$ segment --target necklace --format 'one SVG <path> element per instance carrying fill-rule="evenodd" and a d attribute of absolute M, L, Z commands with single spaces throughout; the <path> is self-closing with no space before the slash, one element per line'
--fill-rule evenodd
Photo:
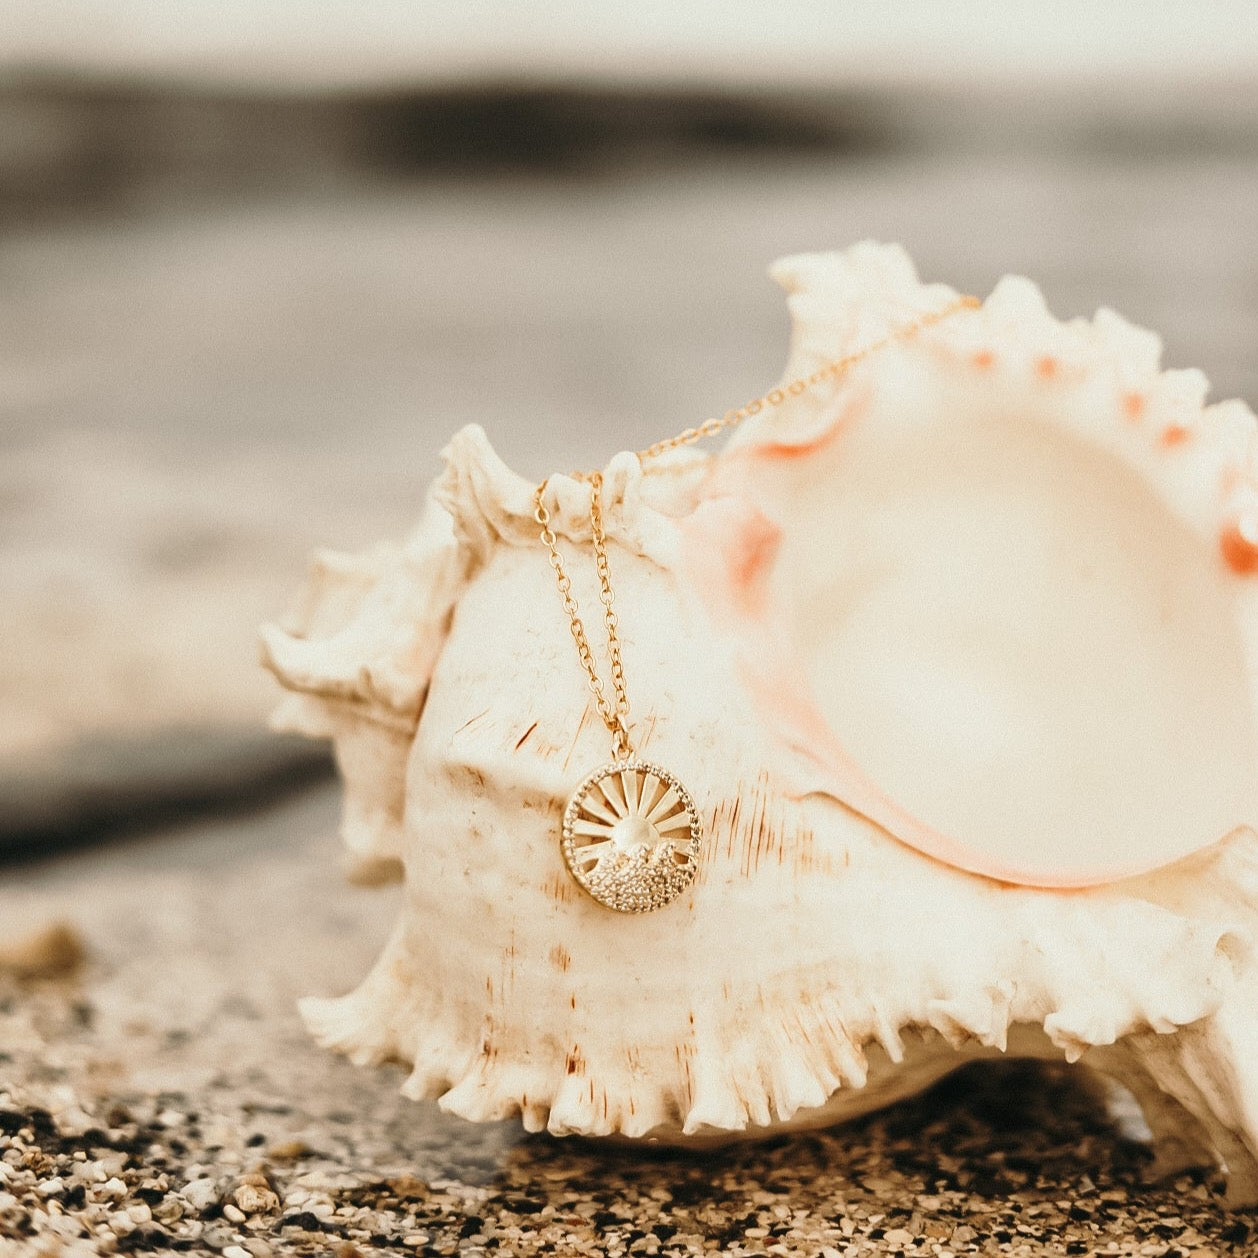
<path fill-rule="evenodd" d="M 620 912 L 641 913 L 664 907 L 687 889 L 696 876 L 703 830 L 694 800 L 670 771 L 636 756 L 630 736 L 629 709 L 603 520 L 601 471 L 573 474 L 590 485 L 590 525 L 606 630 L 614 700 L 605 691 L 558 546 L 544 498 L 549 478 L 534 489 L 535 515 L 590 692 L 613 741 L 613 760 L 589 774 L 576 788 L 562 816 L 561 851 L 573 879 L 600 904 Z M 826 380 L 839 378 L 858 362 L 964 309 L 977 308 L 979 300 L 965 295 L 846 356 L 828 362 L 807 377 L 798 378 L 744 405 L 636 452 L 643 464 L 666 452 L 705 439 Z"/>

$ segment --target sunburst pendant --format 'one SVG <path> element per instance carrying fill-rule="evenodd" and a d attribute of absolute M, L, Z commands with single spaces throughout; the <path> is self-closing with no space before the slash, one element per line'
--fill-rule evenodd
<path fill-rule="evenodd" d="M 562 852 L 572 876 L 596 901 L 618 912 L 643 913 L 664 907 L 684 891 L 695 878 L 702 834 L 699 817 L 691 796 L 673 774 L 653 764 L 632 758 L 613 761 L 590 774 L 574 792 L 563 815 Z"/>

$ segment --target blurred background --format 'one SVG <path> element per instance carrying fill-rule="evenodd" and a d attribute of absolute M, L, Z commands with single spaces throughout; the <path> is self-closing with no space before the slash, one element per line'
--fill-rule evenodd
<path fill-rule="evenodd" d="M 326 752 L 264 733 L 273 687 L 255 664 L 255 626 L 284 609 L 313 546 L 351 549 L 409 528 L 447 436 L 474 419 L 524 474 L 589 464 L 718 412 L 771 384 L 785 359 L 784 302 L 764 276 L 774 257 L 873 237 L 904 242 L 925 274 L 982 295 L 1007 270 L 1035 277 L 1062 316 L 1108 304 L 1165 334 L 1168 362 L 1205 368 L 1220 395 L 1258 395 L 1258 8 L 1248 0 L 952 3 L 731 0 L 696 4 L 345 3 L 280 0 L 3 0 L 0 27 L 0 846 L 11 855 L 257 801 L 330 773 Z"/>

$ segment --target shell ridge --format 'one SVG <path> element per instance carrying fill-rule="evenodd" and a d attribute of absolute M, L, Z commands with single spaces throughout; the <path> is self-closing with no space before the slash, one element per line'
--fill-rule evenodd
<path fill-rule="evenodd" d="M 383 862 L 399 862 L 402 849 L 406 759 L 427 695 L 429 681 L 448 632 L 453 609 L 466 580 L 465 568 L 449 515 L 431 493 L 422 519 L 406 544 L 316 563 L 285 627 L 270 624 L 261 628 L 261 660 L 292 693 L 272 713 L 273 726 L 333 739 L 345 786 L 341 833 L 361 875 Z"/>
<path fill-rule="evenodd" d="M 967 350 L 981 345 L 996 365 L 1071 362 L 1086 385 L 1097 377 L 1113 378 L 1116 395 L 1137 399 L 1157 414 L 1173 417 L 1158 431 L 1200 431 L 1213 439 L 1195 453 L 1216 476 L 1236 447 L 1209 422 L 1208 379 L 1198 369 L 1163 369 L 1161 337 L 1102 306 L 1093 317 L 1059 321 L 1051 314 L 1039 286 L 1023 276 L 1003 276 L 980 308 L 947 320 L 929 331 L 929 344 Z M 807 375 L 820 364 L 955 298 L 955 291 L 942 284 L 923 285 L 900 248 L 866 241 L 840 254 L 799 254 L 776 263 L 770 273 L 788 291 L 793 340 L 783 380 Z M 1174 511 L 1199 530 L 1217 529 L 1218 519 L 1203 520 L 1196 505 L 1197 476 L 1178 486 L 1176 472 L 1128 426 L 1115 421 L 1107 433 L 1071 419 L 1074 408 L 1060 404 L 1047 412 L 1046 421 L 1063 424 L 1076 434 L 1114 453 L 1148 477 Z M 752 420 L 739 428 L 727 449 L 794 441 L 792 434 L 804 415 L 804 441 L 816 424 L 815 414 L 830 407 L 844 385 L 838 383 Z M 1249 430 L 1250 459 L 1258 460 L 1258 422 L 1243 401 L 1232 399 L 1214 404 L 1247 419 L 1230 421 Z M 853 327 L 853 310 L 879 322 L 873 333 Z M 1068 377 L 1059 371 L 1060 385 L 1070 386 Z M 905 354 L 911 349 L 911 341 L 898 349 Z"/>
<path fill-rule="evenodd" d="M 1102 928 L 1058 949 L 1052 968 L 1020 987 L 1009 976 L 992 984 L 973 976 L 991 970 L 992 958 L 974 957 L 968 943 L 954 945 L 971 977 L 956 973 L 923 977 L 924 990 L 944 984 L 953 993 L 923 1000 L 919 1011 L 892 1018 L 874 1000 L 862 1001 L 856 992 L 759 994 L 755 1002 L 770 1015 L 765 1030 L 753 1032 L 739 1010 L 693 1044 L 694 1084 L 683 1113 L 685 1132 L 766 1127 L 825 1104 L 840 1087 L 862 1088 L 863 1067 L 857 1067 L 861 1044 L 885 1042 L 887 1023 L 896 1023 L 896 1033 L 930 1027 L 957 1049 L 969 1042 L 1004 1052 L 1007 1028 L 1014 1023 L 1040 1025 L 1069 1061 L 1142 1032 L 1163 1034 L 1208 1021 L 1226 1002 L 1233 1008 L 1232 960 L 1221 955 L 1227 933 L 1144 901 L 1131 901 L 1113 894 L 1079 897 L 1059 892 L 1054 897 L 1072 917 L 1111 918 L 1109 935 L 1118 923 L 1140 957 L 1156 957 L 1154 964 L 1115 967 L 1105 951 Z M 565 1074 L 558 1058 L 546 1063 L 504 1052 L 476 1055 L 469 1043 L 460 1049 L 428 1027 L 410 1051 L 414 1061 L 427 1060 L 424 1096 L 449 1078 L 441 1106 L 460 1114 L 501 1117 L 519 1111 L 525 1094 L 536 1108 L 549 1105 L 548 1130 L 608 1134 L 627 1115 L 632 1097 L 635 1111 L 670 1112 L 677 1110 L 677 1087 L 663 1076 L 652 1081 L 653 1106 L 640 1084 L 594 1059 L 575 1074 Z M 361 1062 L 381 1060 L 398 1053 L 397 1037 L 380 1009 L 393 1007 L 407 983 L 396 963 L 408 954 L 399 939 L 385 952 L 388 957 L 349 999 L 304 1002 L 302 1013 L 321 1040 Z M 939 934 L 930 932 L 934 951 L 944 947 Z M 1175 962 L 1169 979 L 1163 972 L 1167 960 Z M 1003 962 L 1012 969 L 1019 963 L 1011 954 Z M 835 1016 L 839 1008 L 847 1010 L 847 1023 Z M 403 1010 L 409 1022 L 419 1010 Z"/>

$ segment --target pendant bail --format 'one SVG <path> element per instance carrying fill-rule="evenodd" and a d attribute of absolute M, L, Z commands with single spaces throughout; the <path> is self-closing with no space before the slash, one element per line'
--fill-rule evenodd
<path fill-rule="evenodd" d="M 628 728 L 622 715 L 617 713 L 615 717 L 615 724 L 613 730 L 613 754 L 618 759 L 631 758 L 634 754 Z"/>

